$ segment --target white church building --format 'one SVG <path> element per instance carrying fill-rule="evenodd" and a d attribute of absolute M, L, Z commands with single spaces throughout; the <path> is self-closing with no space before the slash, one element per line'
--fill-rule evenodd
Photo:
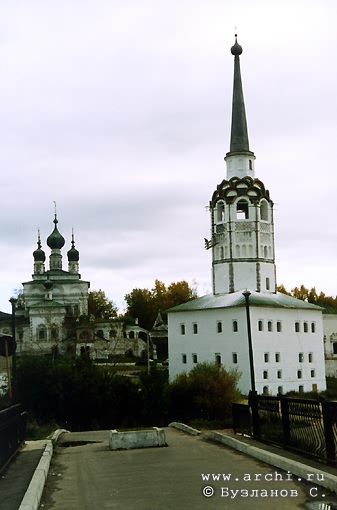
<path fill-rule="evenodd" d="M 273 204 L 268 191 L 260 180 L 255 177 L 255 154 L 250 150 L 241 78 L 240 59 L 242 48 L 236 40 L 231 52 L 234 57 L 234 78 L 230 150 L 226 155 L 226 177 L 216 188 L 210 201 L 211 225 L 211 239 L 204 242 L 212 254 L 212 293 L 170 309 L 168 313 L 168 340 L 170 380 L 182 372 L 190 371 L 197 363 L 206 361 L 221 364 L 227 369 L 237 369 L 241 374 L 238 387 L 245 395 L 252 389 L 248 337 L 248 324 L 251 330 L 252 358 L 257 393 L 274 395 L 294 390 L 301 392 L 326 390 L 323 332 L 322 309 L 317 306 L 277 292 L 274 235 Z M 250 292 L 248 299 L 249 322 L 247 318 L 247 305 L 244 291 Z"/>

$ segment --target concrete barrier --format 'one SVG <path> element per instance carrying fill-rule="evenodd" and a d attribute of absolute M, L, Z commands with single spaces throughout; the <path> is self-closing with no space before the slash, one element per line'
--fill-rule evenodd
<path fill-rule="evenodd" d="M 194 435 L 200 435 L 201 433 L 202 432 L 198 430 L 187 425 L 183 423 L 177 422 L 171 422 L 168 427 L 172 427 L 182 431 L 189 434 Z"/>
<path fill-rule="evenodd" d="M 109 446 L 110 450 L 132 449 L 139 448 L 160 447 L 167 446 L 165 434 L 165 430 L 155 427 L 151 428 L 153 429 L 146 430 L 128 431 L 120 432 L 116 430 L 111 430 L 109 437 Z"/>

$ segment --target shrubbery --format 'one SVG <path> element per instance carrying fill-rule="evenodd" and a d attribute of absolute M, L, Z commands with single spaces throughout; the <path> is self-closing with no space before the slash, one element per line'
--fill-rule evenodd
<path fill-rule="evenodd" d="M 193 420 L 205 420 L 222 423 L 231 416 L 231 402 L 240 398 L 237 388 L 239 374 L 235 371 L 229 371 L 210 363 L 199 364 L 188 374 L 179 375 L 173 383 L 168 383 L 167 371 L 159 370 L 154 366 L 148 376 L 146 371 L 139 374 L 138 379 L 117 375 L 112 367 L 95 365 L 90 359 L 78 359 L 56 358 L 42 357 L 23 357 L 18 359 L 18 398 L 28 412 L 30 423 L 34 424 L 34 428 L 48 424 L 55 424 L 73 431 L 84 430 L 139 427 L 146 426 L 163 426 L 174 420 L 189 422 Z"/>
<path fill-rule="evenodd" d="M 233 370 L 228 371 L 224 368 L 213 363 L 199 363 L 188 373 L 180 374 L 170 386 L 169 390 L 170 396 L 170 415 L 172 419 L 188 422 L 202 419 L 206 422 L 224 422 L 231 418 L 231 403 L 240 399 L 240 394 L 238 390 L 237 385 L 240 375 L 237 371 Z"/>

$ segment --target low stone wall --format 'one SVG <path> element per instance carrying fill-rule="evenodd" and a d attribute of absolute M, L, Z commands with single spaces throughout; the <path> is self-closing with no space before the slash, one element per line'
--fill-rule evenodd
<path fill-rule="evenodd" d="M 155 427 L 151 428 L 153 429 L 145 430 L 131 431 L 119 432 L 116 430 L 111 430 L 109 437 L 109 446 L 110 450 L 132 449 L 139 448 L 160 447 L 167 446 L 165 434 L 165 430 Z"/>

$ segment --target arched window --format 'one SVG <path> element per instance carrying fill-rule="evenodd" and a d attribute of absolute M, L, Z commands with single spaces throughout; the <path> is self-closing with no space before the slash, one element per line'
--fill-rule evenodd
<path fill-rule="evenodd" d="M 47 333 L 46 326 L 44 324 L 40 324 L 37 329 L 37 338 L 42 341 L 47 340 Z"/>
<path fill-rule="evenodd" d="M 260 217 L 262 221 L 267 221 L 269 220 L 268 209 L 268 204 L 264 199 L 262 202 L 261 200 L 260 211 Z"/>
<path fill-rule="evenodd" d="M 217 207 L 217 222 L 223 222 L 225 219 L 225 206 L 223 202 L 218 202 Z"/>
<path fill-rule="evenodd" d="M 248 219 L 249 217 L 249 209 L 248 202 L 245 200 L 239 200 L 236 205 L 236 219 L 240 220 L 241 219 Z"/>
<path fill-rule="evenodd" d="M 224 248 L 222 245 L 220 248 L 220 258 L 221 260 L 224 259 Z"/>
<path fill-rule="evenodd" d="M 268 250 L 267 246 L 264 246 L 264 258 L 268 258 Z"/>

